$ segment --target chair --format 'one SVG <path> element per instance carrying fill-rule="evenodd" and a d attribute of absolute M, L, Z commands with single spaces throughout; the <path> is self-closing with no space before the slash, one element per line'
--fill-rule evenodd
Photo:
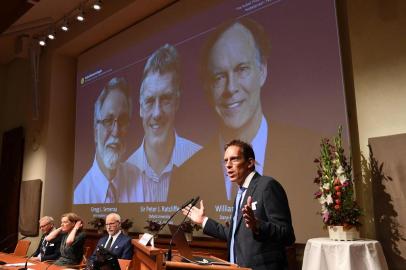
<path fill-rule="evenodd" d="M 12 254 L 12 255 L 19 256 L 23 257 L 27 255 L 27 252 L 31 243 L 29 240 L 19 240 L 17 243 L 17 244 L 13 253 Z"/>
<path fill-rule="evenodd" d="M 128 270 L 130 269 L 130 265 L 132 261 L 133 260 L 119 259 L 118 260 L 120 267 L 121 270 Z"/>
<path fill-rule="evenodd" d="M 73 265 L 64 265 L 64 267 L 74 269 L 85 269 L 87 264 L 88 259 L 91 254 L 90 254 L 91 252 L 89 251 L 91 251 L 89 246 L 85 246 L 84 249 L 84 251 L 81 262 L 79 264 Z"/>
<path fill-rule="evenodd" d="M 89 251 L 91 251 L 89 246 L 85 246 L 84 249 L 83 257 L 81 262 L 80 265 L 86 265 L 87 263 L 87 261 L 91 254 L 90 254 L 91 252 Z"/>

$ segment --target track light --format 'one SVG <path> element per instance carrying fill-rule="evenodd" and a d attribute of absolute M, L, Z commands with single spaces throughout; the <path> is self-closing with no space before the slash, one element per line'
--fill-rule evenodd
<path fill-rule="evenodd" d="M 94 4 L 93 5 L 93 9 L 96 10 L 100 10 L 102 6 L 101 3 L 101 1 L 100 0 L 96 0 Z"/>
<path fill-rule="evenodd" d="M 69 30 L 68 23 L 66 18 L 65 17 L 61 25 L 61 30 L 65 31 L 65 32 Z"/>
<path fill-rule="evenodd" d="M 39 45 L 41 46 L 45 46 L 46 45 L 45 38 L 43 37 L 41 37 L 38 42 Z"/>
<path fill-rule="evenodd" d="M 48 34 L 48 38 L 51 40 L 54 40 L 55 38 L 55 33 L 52 29 Z"/>
<path fill-rule="evenodd" d="M 82 9 L 80 9 L 78 15 L 77 13 L 76 19 L 81 22 L 85 20 Z"/>

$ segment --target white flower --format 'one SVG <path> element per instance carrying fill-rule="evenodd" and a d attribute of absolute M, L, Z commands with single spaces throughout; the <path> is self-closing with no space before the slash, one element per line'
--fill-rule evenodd
<path fill-rule="evenodd" d="M 328 194 L 326 198 L 326 201 L 328 205 L 333 204 L 333 202 L 332 195 L 330 194 Z"/>
<path fill-rule="evenodd" d="M 343 175 L 339 175 L 338 178 L 339 179 L 341 184 L 342 184 L 346 181 L 348 180 L 345 174 L 341 174 Z"/>
<path fill-rule="evenodd" d="M 346 181 L 348 180 L 346 175 L 345 174 L 344 168 L 341 165 L 337 168 L 336 173 L 337 177 L 338 175 L 338 179 L 339 179 L 341 184 L 342 184 Z"/>
<path fill-rule="evenodd" d="M 325 183 L 322 187 L 323 189 L 328 190 L 330 189 L 330 184 L 329 183 Z"/>
<path fill-rule="evenodd" d="M 323 208 L 323 206 L 326 202 L 326 200 L 324 196 L 321 196 L 319 199 L 319 201 L 322 206 Z"/>
<path fill-rule="evenodd" d="M 344 174 L 345 173 L 344 168 L 340 165 L 337 169 L 336 171 L 336 175 L 339 176 Z"/>

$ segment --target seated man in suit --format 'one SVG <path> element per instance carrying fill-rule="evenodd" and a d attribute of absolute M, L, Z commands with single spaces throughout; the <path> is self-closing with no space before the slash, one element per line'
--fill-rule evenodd
<path fill-rule="evenodd" d="M 42 237 L 36 250 L 33 254 L 31 260 L 38 261 L 42 261 L 55 260 L 60 257 L 60 253 L 61 237 L 60 235 L 54 239 L 46 242 L 45 238 L 49 233 L 55 230 L 54 223 L 54 219 L 49 216 L 43 216 L 39 221 L 40 229 L 42 233 Z"/>
<path fill-rule="evenodd" d="M 103 237 L 99 240 L 95 249 L 92 255 L 89 260 L 89 263 L 92 264 L 96 259 L 96 253 L 97 247 L 101 246 L 107 249 L 112 253 L 116 255 L 120 259 L 132 259 L 133 255 L 133 247 L 131 242 L 131 238 L 129 236 L 125 235 L 121 232 L 121 217 L 116 213 L 110 213 L 106 218 L 106 228 L 108 235 Z"/>

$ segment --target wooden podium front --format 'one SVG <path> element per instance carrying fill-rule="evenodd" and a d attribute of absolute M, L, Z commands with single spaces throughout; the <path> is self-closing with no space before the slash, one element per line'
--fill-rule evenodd
<path fill-rule="evenodd" d="M 179 256 L 175 256 L 176 252 L 174 252 L 173 261 L 164 261 L 166 249 L 162 249 L 149 246 L 145 246 L 139 243 L 139 239 L 133 239 L 132 243 L 134 246 L 134 255 L 133 260 L 134 264 L 134 270 L 163 270 L 168 269 L 172 270 L 179 269 L 195 269 L 226 270 L 248 270 L 248 268 L 241 268 L 234 264 L 228 265 L 197 265 L 199 264 L 181 262 Z M 221 259 L 211 256 L 212 257 L 221 260 Z M 226 261 L 223 262 L 227 263 Z"/>

